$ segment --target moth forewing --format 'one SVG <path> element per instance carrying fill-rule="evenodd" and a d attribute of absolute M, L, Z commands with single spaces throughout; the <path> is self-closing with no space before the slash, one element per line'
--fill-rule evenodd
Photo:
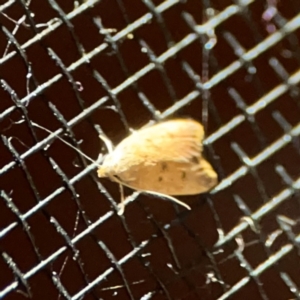
<path fill-rule="evenodd" d="M 146 190 L 160 192 L 158 193 L 169 195 L 192 195 L 205 192 L 213 187 L 217 182 L 217 178 L 216 174 L 207 162 L 205 163 L 203 167 L 195 168 L 192 164 L 183 162 L 170 161 L 170 162 L 157 163 L 156 165 L 146 165 L 144 164 L 133 166 L 125 172 L 118 174 L 118 178 L 128 186 L 137 190 Z"/>

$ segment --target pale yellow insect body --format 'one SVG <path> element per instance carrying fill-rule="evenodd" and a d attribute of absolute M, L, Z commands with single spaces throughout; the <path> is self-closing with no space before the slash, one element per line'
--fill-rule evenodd
<path fill-rule="evenodd" d="M 188 119 L 176 119 L 167 121 L 136 131 L 119 143 L 113 151 L 107 155 L 98 170 L 98 177 L 108 177 L 113 180 L 125 185 L 133 189 L 167 195 L 190 195 L 202 193 L 209 190 L 217 184 L 217 175 L 210 164 L 202 157 L 202 142 L 204 135 L 203 126 L 198 122 Z"/>

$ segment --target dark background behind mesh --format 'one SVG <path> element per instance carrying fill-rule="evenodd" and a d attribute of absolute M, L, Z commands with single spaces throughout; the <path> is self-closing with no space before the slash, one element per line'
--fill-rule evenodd
<path fill-rule="evenodd" d="M 300 299 L 299 230 L 299 140 L 300 128 L 299 73 L 300 4 L 299 0 L 263 1 L 195 0 L 179 1 L 117 0 L 85 1 L 57 0 L 39 1 L 12 0 L 1 1 L 0 62 L 0 120 L 1 124 L 0 159 L 0 298 L 15 299 L 168 299 Z M 206 102 L 208 109 L 206 128 L 206 155 L 219 173 L 220 183 L 211 193 L 180 198 L 192 207 L 191 211 L 146 195 L 141 195 L 127 205 L 124 216 L 117 216 L 115 204 L 120 201 L 119 186 L 105 179 L 98 180 L 95 167 L 53 135 L 33 126 L 33 121 L 56 133 L 94 159 L 107 150 L 97 136 L 102 129 L 115 145 L 130 133 L 130 128 L 138 129 L 150 121 L 176 117 L 188 117 L 201 121 Z M 211 17 L 211 31 L 198 32 L 196 25 L 204 24 Z M 269 22 L 261 17 L 273 7 L 279 11 Z M 213 49 L 204 50 L 213 40 L 216 36 L 217 42 Z M 100 18 L 102 29 L 94 21 Z M 126 188 L 126 195 L 134 193 Z M 12 21 L 24 20 L 19 25 Z"/>

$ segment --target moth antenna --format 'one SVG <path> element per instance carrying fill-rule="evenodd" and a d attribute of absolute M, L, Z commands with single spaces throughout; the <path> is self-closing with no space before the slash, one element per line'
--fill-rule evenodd
<path fill-rule="evenodd" d="M 149 191 L 142 190 L 141 193 L 144 193 L 156 196 L 170 200 L 184 207 L 189 210 L 191 210 L 191 207 L 185 203 L 171 196 L 157 192 Z M 125 201 L 123 188 L 123 184 L 119 183 L 121 195 L 121 201 L 118 206 L 119 206 L 118 216 L 123 214 L 125 209 L 125 205 L 124 203 Z"/>
<path fill-rule="evenodd" d="M 160 198 L 164 198 L 172 201 L 179 205 L 183 206 L 184 207 L 189 210 L 191 210 L 191 207 L 185 203 L 173 197 L 172 196 L 157 192 L 145 190 L 136 190 L 139 191 L 142 193 L 146 193 L 147 194 L 156 196 Z M 125 203 L 124 191 L 123 187 L 125 184 L 125 186 L 127 185 L 117 178 L 118 177 L 113 176 L 113 178 L 110 178 L 111 180 L 116 182 L 119 184 L 121 196 L 121 203 L 119 204 L 119 208 L 118 215 L 122 215 L 123 214 L 125 209 L 125 206 L 124 201 Z"/>
<path fill-rule="evenodd" d="M 172 196 L 157 192 L 145 190 L 143 190 L 140 192 L 160 197 L 160 198 L 164 198 L 172 201 L 184 207 L 189 210 L 191 210 L 191 207 L 185 203 L 173 197 Z"/>
<path fill-rule="evenodd" d="M 88 160 L 93 163 L 96 163 L 96 161 L 95 161 L 89 157 L 84 153 L 75 147 L 71 144 L 64 140 L 64 139 L 57 135 L 57 138 L 62 142 L 73 149 L 78 153 L 85 157 Z M 52 132 L 46 128 L 40 125 L 33 122 L 31 122 L 31 124 L 38 128 L 39 128 L 51 134 L 54 133 Z"/>

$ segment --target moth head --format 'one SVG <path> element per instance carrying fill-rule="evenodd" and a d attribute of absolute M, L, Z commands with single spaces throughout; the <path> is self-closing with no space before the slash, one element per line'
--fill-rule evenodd
<path fill-rule="evenodd" d="M 110 177 L 112 174 L 112 156 L 109 154 L 104 157 L 104 158 L 101 165 L 99 167 L 97 171 L 98 176 L 99 178 Z"/>

